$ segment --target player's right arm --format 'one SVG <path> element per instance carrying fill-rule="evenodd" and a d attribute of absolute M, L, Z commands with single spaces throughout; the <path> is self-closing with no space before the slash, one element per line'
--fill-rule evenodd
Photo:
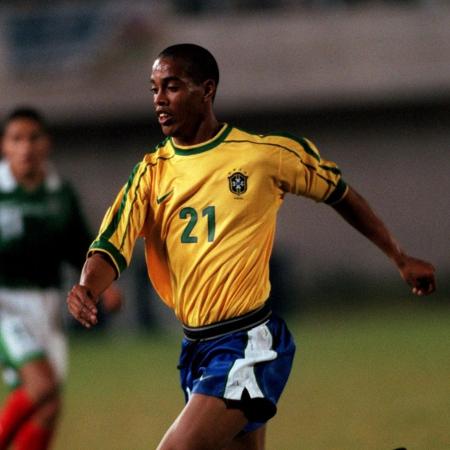
<path fill-rule="evenodd" d="M 148 163 L 144 160 L 135 167 L 127 183 L 117 196 L 113 204 L 108 210 L 102 222 L 98 236 L 89 248 L 88 257 L 83 267 L 79 284 L 75 285 L 69 293 L 67 299 L 68 310 L 82 325 L 89 328 L 97 323 L 97 304 L 101 295 L 130 263 L 131 258 L 136 240 L 141 234 L 148 216 L 151 183 Z"/>
<path fill-rule="evenodd" d="M 74 286 L 69 293 L 67 299 L 68 309 L 74 318 L 87 328 L 97 324 L 97 314 L 98 312 L 97 305 L 100 296 L 111 284 L 116 278 L 117 274 L 113 264 L 109 261 L 106 255 L 99 253 L 94 253 L 86 260 L 81 273 L 80 282 Z"/>

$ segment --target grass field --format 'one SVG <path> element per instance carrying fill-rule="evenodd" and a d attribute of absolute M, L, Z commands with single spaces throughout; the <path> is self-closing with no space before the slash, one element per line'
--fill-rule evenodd
<path fill-rule="evenodd" d="M 410 450 L 450 450 L 450 309 L 429 308 L 422 304 L 399 309 L 366 310 L 347 314 L 317 315 L 287 320 L 297 340 L 297 358 L 290 381 L 279 405 L 279 414 L 270 422 L 267 449 L 272 450 L 389 450 L 403 446 Z M 54 450 L 135 450 L 154 449 L 163 433 L 182 407 L 182 396 L 178 384 L 176 365 L 179 344 L 177 338 L 158 335 L 142 337 L 126 335 L 108 335 L 89 337 L 72 338 L 71 371 L 66 390 L 65 411 Z"/>

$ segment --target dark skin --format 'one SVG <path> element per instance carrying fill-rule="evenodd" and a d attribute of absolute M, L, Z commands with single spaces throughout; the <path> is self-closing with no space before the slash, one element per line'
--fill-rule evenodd
<path fill-rule="evenodd" d="M 199 144 L 212 138 L 220 127 L 213 110 L 213 102 L 216 86 L 213 80 L 207 80 L 202 83 L 195 83 L 186 72 L 183 61 L 170 58 L 161 58 L 154 62 L 151 79 L 154 107 L 163 132 L 167 136 L 171 136 L 176 145 L 183 146 Z M 207 450 L 230 449 L 264 450 L 266 426 L 237 439 L 236 434 L 245 426 L 247 420 L 240 410 L 226 408 L 222 400 L 204 395 L 194 394 L 181 413 L 164 436 L 157 450 Z M 353 188 L 350 188 L 344 198 L 333 207 L 343 218 L 370 240 L 386 254 L 398 268 L 402 277 L 411 287 L 415 295 L 426 295 L 432 293 L 435 289 L 434 267 L 430 264 L 409 256 L 402 250 L 384 224 L 376 215 L 368 204 Z M 98 253 L 91 256 L 86 262 L 81 275 L 80 284 L 74 286 L 67 299 L 68 306 L 70 313 L 88 329 L 97 323 L 97 304 L 99 296 L 108 285 L 115 279 L 117 274 L 111 263 Z"/>
<path fill-rule="evenodd" d="M 170 59 L 157 59 L 153 66 L 151 82 L 155 111 L 163 132 L 167 136 L 171 136 L 177 146 L 188 146 L 207 141 L 217 133 L 220 127 L 213 111 L 213 103 L 216 87 L 213 80 L 207 80 L 199 84 L 194 82 L 184 69 L 182 61 Z"/>

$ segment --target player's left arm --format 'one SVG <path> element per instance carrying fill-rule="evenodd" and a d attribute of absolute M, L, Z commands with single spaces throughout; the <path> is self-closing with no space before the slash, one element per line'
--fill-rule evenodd
<path fill-rule="evenodd" d="M 349 187 L 345 196 L 338 202 L 332 205 L 332 206 L 345 220 L 382 250 L 394 263 L 397 267 L 402 277 L 412 288 L 413 293 L 420 296 L 429 294 L 435 291 L 436 287 L 435 274 L 435 269 L 432 264 L 422 260 L 407 255 L 401 248 L 380 218 L 375 213 L 366 200 L 358 193 L 353 188 Z"/>

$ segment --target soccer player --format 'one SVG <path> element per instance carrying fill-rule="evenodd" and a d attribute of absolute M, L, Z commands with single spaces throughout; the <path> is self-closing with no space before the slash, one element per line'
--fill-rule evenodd
<path fill-rule="evenodd" d="M 271 312 L 269 300 L 270 290 L 268 267 L 274 236 L 276 215 L 286 193 L 305 196 L 329 205 L 384 252 L 396 266 L 414 294 L 425 295 L 435 290 L 433 265 L 407 255 L 361 196 L 345 182 L 336 164 L 322 158 L 311 141 L 282 133 L 262 135 L 252 134 L 217 120 L 213 105 L 219 79 L 217 63 L 208 50 L 193 44 L 179 44 L 163 50 L 154 63 L 151 75 L 153 101 L 159 123 L 166 138 L 137 165 L 105 216 L 97 238 L 91 245 L 79 282 L 68 295 L 68 309 L 88 329 L 97 323 L 97 306 L 99 294 L 129 265 L 136 239 L 144 236 L 149 277 L 163 301 L 171 308 L 182 323 L 184 335 L 179 365 L 186 406 L 161 440 L 158 450 L 264 449 L 265 424 L 276 412 L 276 404 L 289 375 L 295 348 L 292 338 L 283 320 Z"/>
<path fill-rule="evenodd" d="M 1 144 L 3 159 L 0 163 L 0 362 L 4 369 L 4 378 L 12 389 L 0 412 L 0 449 L 7 449 L 12 442 L 15 450 L 43 450 L 49 447 L 61 404 L 60 386 L 65 377 L 67 362 L 66 341 L 61 324 L 61 312 L 60 273 L 61 265 L 65 261 L 81 269 L 91 237 L 84 222 L 76 194 L 70 186 L 61 179 L 48 160 L 51 142 L 46 124 L 40 114 L 34 109 L 22 108 L 11 112 L 4 122 Z M 120 307 L 120 292 L 113 287 L 107 291 L 106 306 L 112 309 Z"/>

